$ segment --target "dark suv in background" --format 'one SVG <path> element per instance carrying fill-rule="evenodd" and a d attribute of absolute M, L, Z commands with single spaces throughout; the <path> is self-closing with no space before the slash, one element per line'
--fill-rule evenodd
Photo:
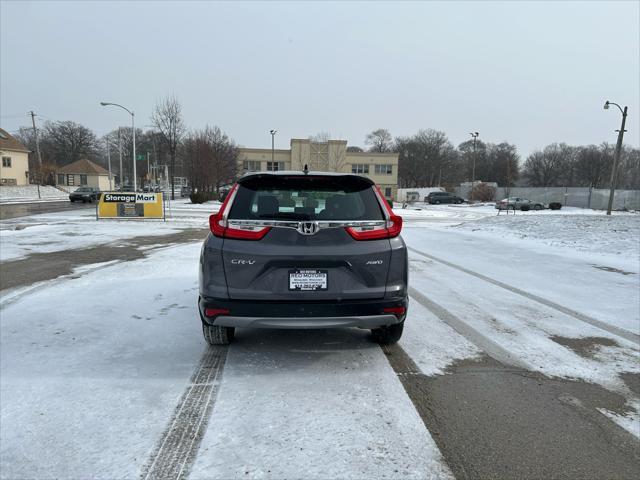
<path fill-rule="evenodd" d="M 69 198 L 72 203 L 76 201 L 88 202 L 99 201 L 101 193 L 99 189 L 92 187 L 84 186 L 77 189 L 69 194 Z"/>
<path fill-rule="evenodd" d="M 464 199 L 448 192 L 430 192 L 425 198 L 425 202 L 432 204 L 460 204 L 464 203 Z"/>
<path fill-rule="evenodd" d="M 210 233 L 201 250 L 199 284 L 199 309 L 205 339 L 211 344 L 227 344 L 233 339 L 235 327 L 268 328 L 316 328 L 355 327 L 371 329 L 374 339 L 382 343 L 396 342 L 401 336 L 408 302 L 407 295 L 408 268 L 406 245 L 400 236 L 402 218 L 394 214 L 373 182 L 359 175 L 303 172 L 262 172 L 245 175 L 232 187 L 219 212 L 210 217 Z"/>

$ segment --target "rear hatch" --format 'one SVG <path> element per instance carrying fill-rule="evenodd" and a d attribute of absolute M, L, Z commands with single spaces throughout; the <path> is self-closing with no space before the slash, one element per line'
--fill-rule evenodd
<path fill-rule="evenodd" d="M 242 300 L 335 301 L 383 298 L 391 253 L 389 237 L 399 235 L 401 219 L 392 215 L 372 182 L 366 178 L 353 175 L 313 175 L 257 174 L 242 178 L 229 194 L 229 202 L 212 221 L 212 231 L 223 237 L 223 260 L 230 299 Z"/>

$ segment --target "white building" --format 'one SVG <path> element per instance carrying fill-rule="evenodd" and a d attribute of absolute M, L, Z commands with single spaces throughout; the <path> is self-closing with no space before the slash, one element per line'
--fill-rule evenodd
<path fill-rule="evenodd" d="M 0 185 L 12 185 L 17 186 L 29 184 L 29 167 L 28 158 L 29 150 L 17 139 L 4 130 L 0 128 L 0 155 L 1 159 L 0 168 Z"/>

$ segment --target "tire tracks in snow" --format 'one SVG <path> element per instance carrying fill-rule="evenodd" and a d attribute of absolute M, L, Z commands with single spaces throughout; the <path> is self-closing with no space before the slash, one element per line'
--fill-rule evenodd
<path fill-rule="evenodd" d="M 187 478 L 194 462 L 202 439 L 206 431 L 210 415 L 217 396 L 221 377 L 226 360 L 228 347 L 220 346 L 216 347 L 208 347 L 201 359 L 166 428 L 142 471 L 140 478 L 144 480 L 175 479 L 183 479 Z"/>
<path fill-rule="evenodd" d="M 529 299 L 577 319 L 612 334 L 623 338 L 636 344 L 640 344 L 640 336 L 627 330 L 607 323 L 584 314 L 549 300 L 505 283 L 448 261 L 423 252 L 412 247 L 406 247 L 411 251 L 429 259 L 440 263 L 449 267 L 470 275 L 489 283 Z M 409 289 L 416 293 L 421 294 L 414 289 Z M 424 306 L 431 309 L 428 305 Z M 415 294 L 410 292 L 412 296 Z M 433 302 L 427 301 L 435 305 Z M 427 298 L 422 295 L 423 298 Z"/>
<path fill-rule="evenodd" d="M 527 370 L 533 370 L 533 367 L 505 348 L 446 309 L 428 298 L 413 287 L 409 287 L 409 293 L 412 298 L 429 310 L 437 317 L 455 330 L 456 332 L 476 345 L 483 351 L 492 358 L 504 364 Z"/>

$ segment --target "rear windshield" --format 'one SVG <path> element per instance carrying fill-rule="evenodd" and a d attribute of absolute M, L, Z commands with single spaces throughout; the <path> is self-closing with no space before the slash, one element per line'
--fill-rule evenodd
<path fill-rule="evenodd" d="M 381 207 L 370 183 L 356 177 L 301 177 L 266 176 L 247 179 L 240 184 L 228 218 L 233 219 L 306 220 L 379 220 L 384 219 Z"/>

